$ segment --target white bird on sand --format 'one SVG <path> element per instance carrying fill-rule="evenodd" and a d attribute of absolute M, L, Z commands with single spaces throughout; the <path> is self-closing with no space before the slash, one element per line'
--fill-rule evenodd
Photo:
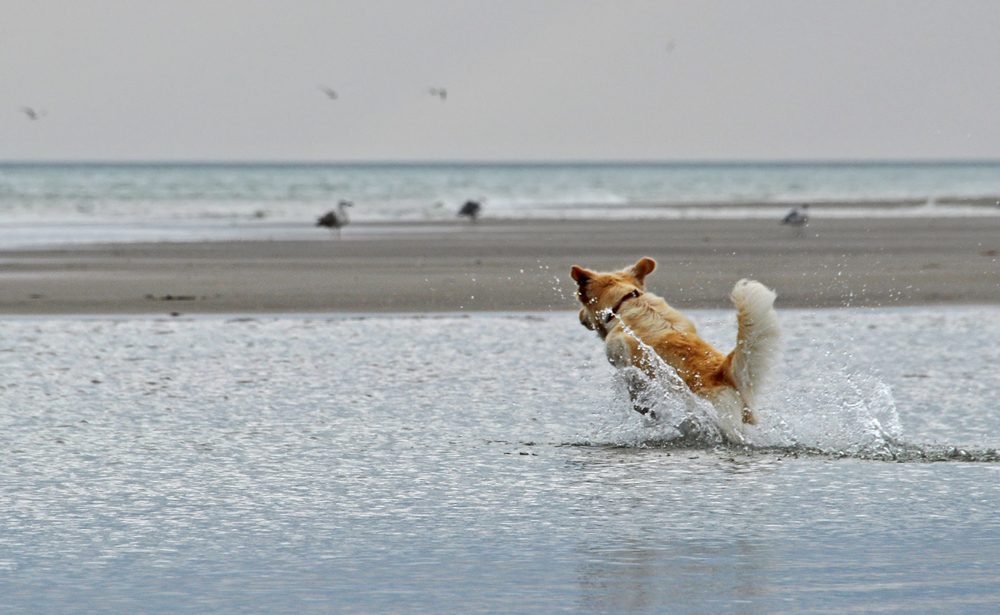
<path fill-rule="evenodd" d="M 329 211 L 325 214 L 317 219 L 316 226 L 326 227 L 332 230 L 336 230 L 338 238 L 340 237 L 341 229 L 349 223 L 349 218 L 345 208 L 353 206 L 352 202 L 346 200 L 342 200 L 337 203 L 337 208 Z"/>

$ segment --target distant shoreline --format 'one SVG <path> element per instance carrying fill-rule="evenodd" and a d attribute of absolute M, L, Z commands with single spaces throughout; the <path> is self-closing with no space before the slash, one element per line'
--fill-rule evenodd
<path fill-rule="evenodd" d="M 770 220 L 484 220 L 477 224 L 427 224 L 420 233 L 400 229 L 361 237 L 325 238 L 319 240 L 125 244 L 0 251 L 0 315 L 145 314 L 391 313 L 568 311 L 577 309 L 569 267 L 576 264 L 595 269 L 620 268 L 648 255 L 660 263 L 646 283 L 678 308 L 730 308 L 726 297 L 737 279 L 751 276 L 778 290 L 778 307 L 815 307 L 1000 304 L 1000 217 L 958 218 L 916 218 L 818 219 L 799 232 Z"/>
<path fill-rule="evenodd" d="M 930 201 L 921 199 L 805 200 L 792 202 L 738 201 L 716 202 L 639 202 L 623 204 L 591 203 L 540 203 L 519 215 L 484 215 L 481 228 L 537 223 L 596 223 L 637 224 L 708 220 L 732 223 L 746 222 L 775 223 L 794 206 L 808 206 L 809 217 L 817 223 L 825 219 L 856 220 L 860 223 L 872 219 L 913 219 L 1000 218 L 1000 196 L 938 198 Z M 322 241 L 330 236 L 328 230 L 314 227 L 314 217 L 302 219 L 249 212 L 189 218 L 106 216 L 81 214 L 59 219 L 24 216 L 0 216 L 0 253 L 31 249 L 78 249 L 98 245 L 137 245 L 147 243 L 216 243 L 230 241 Z M 361 215 L 353 215 L 354 222 L 342 232 L 347 240 L 368 239 L 386 235 L 435 232 L 461 232 L 469 225 L 448 210 L 435 217 L 366 218 L 360 206 Z M 330 206 L 327 202 L 317 202 L 313 212 L 318 214 Z"/>

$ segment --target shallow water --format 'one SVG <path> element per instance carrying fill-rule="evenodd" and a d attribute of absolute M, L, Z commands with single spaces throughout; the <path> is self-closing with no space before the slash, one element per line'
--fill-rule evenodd
<path fill-rule="evenodd" d="M 598 340 L 569 314 L 402 317 L 334 317 L 153 319 L 7 318 L 0 325 L 0 613 L 141 612 L 417 612 L 852 613 L 992 613 L 1000 599 L 1000 467 L 995 449 L 1000 448 L 1000 308 L 781 311 L 787 345 L 778 381 L 748 448 L 721 446 L 708 426 L 694 439 L 678 440 L 677 421 L 709 411 L 680 397 L 664 401 L 664 420 L 650 424 L 628 409 Z M 691 314 L 705 338 L 726 349 L 735 337 L 732 313 L 699 310 Z"/>

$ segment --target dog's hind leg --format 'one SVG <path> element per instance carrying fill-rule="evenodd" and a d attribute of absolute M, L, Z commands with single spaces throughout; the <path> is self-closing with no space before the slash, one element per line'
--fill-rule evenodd
<path fill-rule="evenodd" d="M 747 420 L 747 412 L 753 412 L 748 409 L 739 393 L 734 389 L 726 387 L 718 391 L 712 396 L 711 401 L 717 412 L 718 425 L 725 440 L 732 444 L 745 444 L 746 438 L 743 429 L 744 424 L 755 424 Z M 752 420 L 756 422 L 756 416 Z"/>

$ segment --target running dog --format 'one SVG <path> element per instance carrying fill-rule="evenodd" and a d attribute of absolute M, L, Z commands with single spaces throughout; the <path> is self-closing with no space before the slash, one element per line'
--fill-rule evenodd
<path fill-rule="evenodd" d="M 656 375 L 656 361 L 650 355 L 650 351 L 669 365 L 692 392 L 710 401 L 716 407 L 720 431 L 729 442 L 743 443 L 744 425 L 756 425 L 758 398 L 779 353 L 780 341 L 779 323 L 773 305 L 777 295 L 759 282 L 743 279 L 736 283 L 730 297 L 737 310 L 738 330 L 736 348 L 726 356 L 700 338 L 692 322 L 658 296 L 645 290 L 644 280 L 656 267 L 655 261 L 644 257 L 634 265 L 616 272 L 602 273 L 573 266 L 570 274 L 578 286 L 577 296 L 583 306 L 580 312 L 580 323 L 599 334 L 605 341 L 608 360 L 618 368 L 635 367 L 652 377 Z M 645 415 L 649 410 L 637 404 L 638 390 L 630 386 L 633 407 Z"/>

